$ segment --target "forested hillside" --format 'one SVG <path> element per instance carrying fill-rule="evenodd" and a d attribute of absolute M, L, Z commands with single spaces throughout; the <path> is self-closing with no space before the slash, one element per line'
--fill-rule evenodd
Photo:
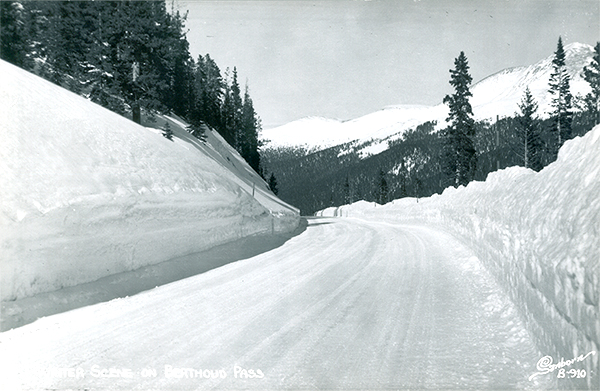
<path fill-rule="evenodd" d="M 260 120 L 254 109 L 247 85 L 242 93 L 237 77 L 237 68 L 227 69 L 224 75 L 208 53 L 195 61 L 190 55 L 185 26 L 186 17 L 177 10 L 174 2 L 156 1 L 1 1 L 0 57 L 3 59 L 83 96 L 115 112 L 127 116 L 140 124 L 142 114 L 152 117 L 155 113 L 175 113 L 192 125 L 188 130 L 198 138 L 203 139 L 202 125 L 209 125 L 218 131 L 249 163 L 256 171 L 260 173 L 260 157 L 258 153 L 258 133 L 260 129 Z"/>

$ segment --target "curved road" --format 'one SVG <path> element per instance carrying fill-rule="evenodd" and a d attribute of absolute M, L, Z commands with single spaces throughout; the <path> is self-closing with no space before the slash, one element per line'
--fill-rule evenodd
<path fill-rule="evenodd" d="M 130 297 L 99 304 L 42 319 L 29 325 L 0 334 L 0 376 L 26 388 L 175 389 L 430 389 L 514 389 L 555 387 L 551 378 L 540 376 L 528 382 L 542 354 L 536 349 L 512 305 L 470 251 L 450 235 L 427 227 L 397 225 L 343 218 L 310 219 L 307 230 L 275 250 Z"/>

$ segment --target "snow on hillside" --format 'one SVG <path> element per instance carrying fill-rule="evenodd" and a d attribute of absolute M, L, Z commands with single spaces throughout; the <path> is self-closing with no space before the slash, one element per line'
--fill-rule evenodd
<path fill-rule="evenodd" d="M 547 117 L 550 111 L 551 97 L 548 93 L 548 88 L 554 54 L 532 65 L 507 69 L 490 76 L 475 84 L 472 88 L 473 98 L 471 99 L 474 115 L 478 120 L 493 119 L 497 117 L 512 116 L 515 112 L 519 112 L 518 104 L 523 97 L 526 88 L 529 87 L 534 98 L 539 104 L 538 111 L 542 117 Z M 588 65 L 593 56 L 593 47 L 587 44 L 573 43 L 565 46 L 565 61 L 571 80 L 571 91 L 574 96 L 587 94 L 591 88 L 581 75 L 584 66 Z"/>
<path fill-rule="evenodd" d="M 264 130 L 261 138 L 268 141 L 266 148 L 301 147 L 311 152 L 354 141 L 358 146 L 356 151 L 362 158 L 385 151 L 388 147 L 388 142 L 401 138 L 404 132 L 428 121 L 437 121 L 437 129 L 445 128 L 448 109 L 446 105 L 441 104 L 434 106 L 414 106 L 408 105 L 392 106 L 350 121 L 343 122 L 321 118 L 306 118 L 275 128 Z M 471 102 L 475 120 L 495 120 L 497 116 L 502 117 L 513 116 L 519 111 L 518 106 L 528 85 L 539 106 L 539 112 L 542 117 L 547 117 L 551 98 L 548 93 L 548 85 L 554 54 L 533 65 L 507 69 L 490 76 L 473 85 Z M 567 70 L 571 77 L 571 90 L 574 95 L 585 95 L 589 90 L 589 86 L 581 76 L 582 68 L 590 63 L 593 55 L 593 47 L 587 44 L 573 43 L 565 46 Z M 365 143 L 369 146 L 363 147 Z"/>
<path fill-rule="evenodd" d="M 350 141 L 343 135 L 343 122 L 341 121 L 319 117 L 308 117 L 294 121 L 279 127 L 263 130 L 261 134 L 261 138 L 266 141 L 269 148 L 288 147 L 301 147 L 311 151 L 314 148 L 322 149 L 345 142 L 343 140 Z"/>
<path fill-rule="evenodd" d="M 448 188 L 442 194 L 419 200 L 408 198 L 396 200 L 383 206 L 362 201 L 351 205 L 327 209 L 317 213 L 324 216 L 345 216 L 383 220 L 392 222 L 417 221 L 438 225 L 460 237 L 473 248 L 520 307 L 530 329 L 537 338 L 542 351 L 553 357 L 554 363 L 562 359 L 566 360 L 600 350 L 600 195 L 600 125 L 596 127 L 585 136 L 568 141 L 561 149 L 557 160 L 538 173 L 521 167 L 513 167 L 490 174 L 485 182 L 472 182 L 466 187 Z M 575 368 L 587 370 L 588 377 L 574 386 L 598 389 L 598 368 L 600 354 L 594 353 Z"/>
<path fill-rule="evenodd" d="M 300 147 L 312 152 L 357 140 L 361 142 L 374 140 L 375 144 L 384 143 L 387 150 L 387 142 L 400 138 L 404 131 L 411 129 L 429 120 L 444 120 L 447 115 L 447 109 L 443 106 L 420 106 L 402 105 L 400 106 L 392 106 L 356 119 L 344 122 L 314 117 L 306 118 L 275 128 L 263 130 L 261 137 L 267 142 L 266 148 Z"/>
<path fill-rule="evenodd" d="M 219 136 L 208 131 L 208 143 L 202 144 L 177 125 L 185 125 L 173 118 L 169 119 L 176 136 L 173 142 L 166 140 L 158 130 L 145 128 L 23 70 L 0 60 L 1 85 L 0 96 L 0 270 L 1 300 L 11 300 L 95 280 L 105 276 L 169 260 L 252 234 L 291 231 L 299 222 L 298 210 L 284 203 L 269 192 L 266 185 Z"/>

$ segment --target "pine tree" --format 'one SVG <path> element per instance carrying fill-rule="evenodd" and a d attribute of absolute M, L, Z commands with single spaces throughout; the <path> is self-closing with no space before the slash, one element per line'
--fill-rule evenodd
<path fill-rule="evenodd" d="M 449 106 L 449 115 L 447 120 L 450 124 L 445 133 L 445 152 L 446 172 L 451 182 L 455 187 L 468 184 L 474 176 L 477 159 L 473 141 L 475 133 L 475 127 L 472 110 L 469 99 L 472 95 L 469 89 L 472 79 L 468 72 L 469 68 L 467 59 L 463 51 L 455 61 L 455 69 L 450 69 L 451 77 L 450 84 L 454 87 L 455 93 L 444 98 L 444 103 Z"/>
<path fill-rule="evenodd" d="M 163 133 L 163 136 L 169 140 L 173 141 L 173 134 L 169 121 L 166 121 L 165 124 L 162 129 Z"/>
<path fill-rule="evenodd" d="M 201 121 L 215 129 L 225 138 L 223 115 L 225 85 L 219 69 L 217 65 L 208 53 L 204 57 L 199 55 L 194 76 L 194 100 L 193 111 L 190 115 L 196 122 Z"/>
<path fill-rule="evenodd" d="M 240 95 L 240 88 L 237 79 L 237 70 L 235 67 L 231 81 L 226 83 L 224 103 L 223 104 L 223 136 L 230 145 L 240 152 L 240 147 L 238 138 L 241 126 L 242 99 Z"/>
<path fill-rule="evenodd" d="M 207 142 L 207 136 L 205 130 L 205 125 L 202 123 L 196 124 L 198 123 L 191 123 L 186 129 L 188 132 L 198 139 L 203 142 Z"/>
<path fill-rule="evenodd" d="M 345 183 L 344 181 L 343 187 L 344 203 L 346 204 L 350 204 L 352 201 L 351 187 L 350 185 L 349 178 L 347 175 L 345 178 Z"/>
<path fill-rule="evenodd" d="M 164 96 L 161 99 L 167 104 L 167 108 L 176 114 L 185 118 L 189 117 L 193 109 L 194 99 L 194 67 L 193 60 L 189 52 L 189 44 L 186 38 L 184 30 L 184 24 L 188 14 L 182 16 L 179 12 L 174 10 L 174 3 L 171 4 L 171 12 L 162 15 L 163 19 L 165 34 L 159 46 L 164 54 L 164 62 L 161 64 L 164 69 L 163 73 L 169 82 L 168 87 L 164 92 Z"/>
<path fill-rule="evenodd" d="M 584 79 L 588 82 L 591 88 L 591 92 L 586 95 L 585 102 L 588 110 L 592 115 L 596 124 L 600 124 L 600 42 L 597 43 L 594 49 L 594 55 L 592 61 L 588 66 L 584 67 L 583 74 Z"/>
<path fill-rule="evenodd" d="M 254 109 L 252 100 L 249 93 L 248 85 L 246 84 L 242 109 L 241 116 L 241 124 L 238 141 L 240 152 L 242 156 L 254 170 L 258 173 L 260 170 L 259 133 L 260 129 L 260 121 Z"/>
<path fill-rule="evenodd" d="M 399 179 L 400 193 L 400 198 L 404 198 L 408 195 L 407 188 L 407 182 L 408 172 L 405 165 L 405 160 L 403 157 L 401 160 L 400 167 L 397 174 Z"/>
<path fill-rule="evenodd" d="M 26 32 L 25 20 L 26 12 L 22 4 L 15 1 L 2 1 L 0 4 L 0 58 L 20 67 L 25 67 L 28 50 L 28 38 Z"/>
<path fill-rule="evenodd" d="M 274 173 L 271 173 L 270 178 L 269 176 L 268 184 L 271 191 L 276 195 L 278 194 L 278 186 L 277 181 L 274 175 Z"/>
<path fill-rule="evenodd" d="M 542 168 L 540 159 L 541 147 L 538 126 L 536 119 L 536 114 L 538 107 L 528 87 L 527 87 L 523 97 L 518 106 L 521 112 L 518 119 L 520 130 L 519 134 L 521 138 L 521 140 L 524 167 L 533 169 L 538 171 Z"/>
<path fill-rule="evenodd" d="M 125 114 L 127 110 L 121 85 L 118 80 L 119 70 L 117 66 L 118 55 L 115 47 L 119 38 L 118 21 L 116 4 L 108 2 L 86 2 L 91 6 L 97 7 L 92 12 L 95 18 L 95 28 L 90 32 L 89 36 L 92 43 L 86 57 L 85 64 L 87 71 L 87 82 L 90 100 L 121 115 Z"/>
<path fill-rule="evenodd" d="M 565 61 L 565 54 L 561 36 L 559 38 L 554 58 L 552 62 L 553 66 L 553 71 L 550 78 L 549 87 L 549 92 L 553 95 L 552 100 L 554 126 L 557 136 L 557 146 L 554 152 L 558 152 L 564 141 L 571 137 L 572 113 L 572 95 L 570 91 L 570 77 L 567 72 Z"/>
<path fill-rule="evenodd" d="M 388 194 L 389 190 L 387 181 L 383 169 L 379 169 L 377 189 L 378 187 L 377 196 L 377 202 L 382 205 L 386 204 L 388 200 Z"/>
<path fill-rule="evenodd" d="M 232 101 L 232 107 L 233 109 L 231 127 L 229 130 L 232 135 L 234 141 L 232 145 L 241 153 L 243 144 L 245 142 L 244 137 L 245 136 L 242 132 L 242 114 L 243 104 L 240 87 L 237 74 L 237 68 L 234 66 L 232 81 L 230 87 L 230 93 Z"/>

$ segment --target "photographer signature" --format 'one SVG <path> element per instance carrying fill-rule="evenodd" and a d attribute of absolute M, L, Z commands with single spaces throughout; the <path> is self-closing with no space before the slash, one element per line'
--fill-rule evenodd
<path fill-rule="evenodd" d="M 529 381 L 530 381 L 537 376 L 547 374 L 553 372 L 558 369 L 557 377 L 561 378 L 565 378 L 567 374 L 571 377 L 577 377 L 581 378 L 586 376 L 585 370 L 576 370 L 572 369 L 568 371 L 564 368 L 583 361 L 591 355 L 596 355 L 597 351 L 592 351 L 584 355 L 582 354 L 570 360 L 566 360 L 562 359 L 554 365 L 552 356 L 544 356 L 538 361 L 536 367 L 538 371 L 529 377 Z"/>

